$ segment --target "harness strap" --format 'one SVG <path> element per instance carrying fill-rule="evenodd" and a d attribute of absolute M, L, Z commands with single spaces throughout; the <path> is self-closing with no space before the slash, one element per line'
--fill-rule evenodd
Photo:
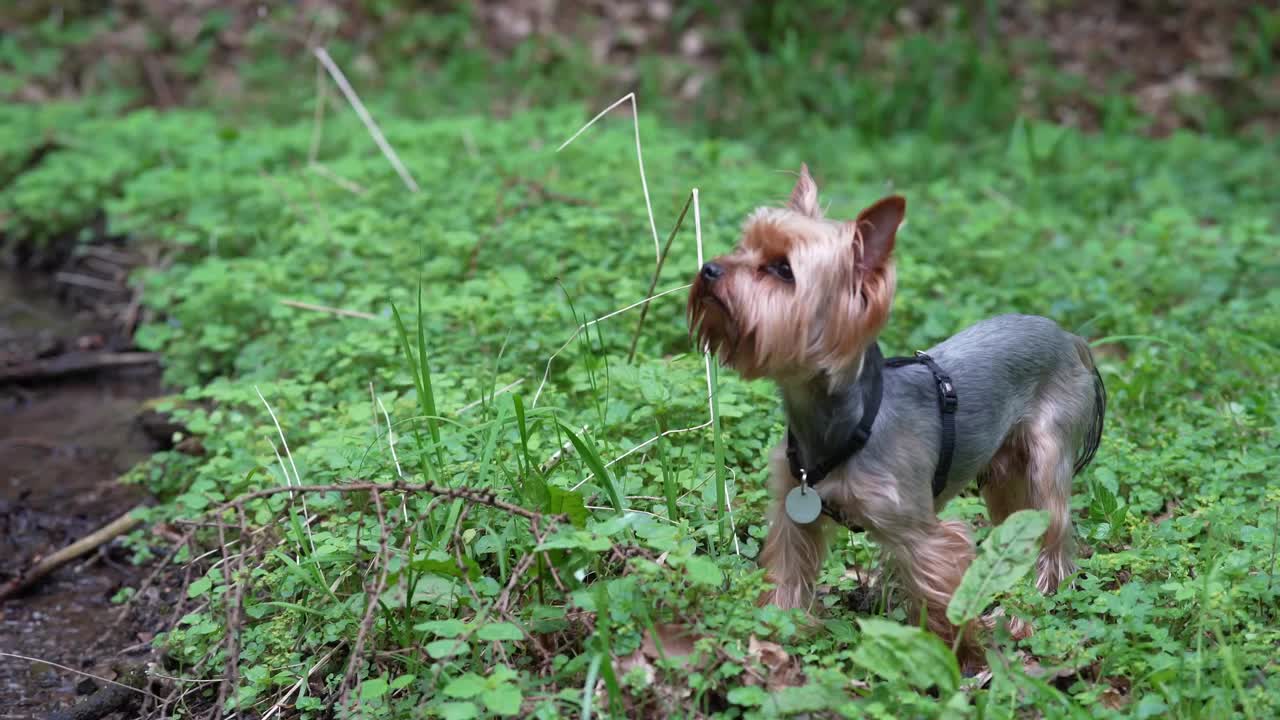
<path fill-rule="evenodd" d="M 881 371 L 884 360 L 878 345 L 873 343 L 867 350 L 864 360 L 864 369 L 867 381 L 864 385 L 863 398 L 863 414 L 842 451 L 836 455 L 807 466 L 803 463 L 795 435 L 788 429 L 786 457 L 793 477 L 809 487 L 813 487 L 827 476 L 831 471 L 851 458 L 863 449 L 871 437 L 871 431 L 878 413 L 882 398 L 883 384 Z"/>
<path fill-rule="evenodd" d="M 850 459 L 864 448 L 871 436 L 871 430 L 878 412 L 882 396 L 881 367 L 895 368 L 918 363 L 926 366 L 933 376 L 937 392 L 941 426 L 939 457 L 932 482 L 932 491 L 935 498 L 944 492 L 955 449 L 955 414 L 958 404 L 958 397 L 951 379 L 928 354 L 917 351 L 914 357 L 896 357 L 885 360 L 877 344 L 873 343 L 868 350 L 864 361 L 869 381 L 864 388 L 864 412 L 842 453 L 807 467 L 801 457 L 795 435 L 788 429 L 786 455 L 791 475 L 805 487 L 812 489 L 834 469 Z M 821 512 L 852 531 L 858 532 L 863 529 L 851 524 L 842 513 L 823 500 Z"/>
<path fill-rule="evenodd" d="M 877 343 L 872 343 L 865 353 L 863 370 L 865 379 L 863 386 L 863 414 L 842 451 L 836 455 L 807 466 L 801 457 L 798 443 L 793 433 L 788 429 L 786 455 L 791 475 L 804 486 L 811 490 L 833 470 L 860 452 L 870 439 L 872 428 L 879 411 L 883 390 L 882 370 L 884 363 L 883 355 Z M 848 521 L 839 510 L 823 499 L 821 506 L 821 512 L 840 524 L 855 532 L 863 530 Z"/>
<path fill-rule="evenodd" d="M 899 367 L 917 363 L 924 364 L 930 371 L 934 379 L 938 397 L 941 426 L 939 457 L 932 482 L 932 491 L 935 498 L 941 495 L 945 489 L 955 449 L 955 413 L 958 406 L 958 397 L 950 377 L 927 353 L 917 351 L 914 357 L 895 357 L 886 361 L 885 367 Z"/>

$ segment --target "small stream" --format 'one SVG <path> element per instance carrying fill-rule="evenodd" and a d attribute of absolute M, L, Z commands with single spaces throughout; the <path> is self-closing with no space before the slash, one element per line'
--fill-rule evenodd
<path fill-rule="evenodd" d="M 135 421 L 144 400 L 160 393 L 160 380 L 156 368 L 136 368 L 39 382 L 0 382 L 0 582 L 10 579 L 36 557 L 48 554 L 103 526 L 145 498 L 140 489 L 116 483 L 117 478 L 154 449 Z M 149 639 L 133 627 L 116 625 L 118 610 L 109 600 L 122 586 L 139 584 L 146 570 L 133 566 L 118 541 L 63 567 L 23 595 L 0 604 L 0 651 L 51 661 L 112 679 L 112 664 L 120 651 L 136 645 L 141 652 Z M 60 303 L 42 274 L 0 270 L 0 362 L 61 344 L 92 342 L 96 334 L 95 320 Z M 94 689 L 82 676 L 41 663 L 0 656 L 0 718 L 38 717 L 75 699 L 76 695 Z"/>

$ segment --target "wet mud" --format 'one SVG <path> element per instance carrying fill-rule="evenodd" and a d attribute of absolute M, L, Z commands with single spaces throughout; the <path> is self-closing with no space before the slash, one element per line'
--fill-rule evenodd
<path fill-rule="evenodd" d="M 144 401 L 161 393 L 159 372 L 154 365 L 90 370 L 43 379 L 0 378 L 0 586 L 37 560 L 89 534 L 147 499 L 139 488 L 118 483 L 117 479 L 156 448 L 137 422 Z M 130 620 L 118 624 L 119 608 L 111 599 L 123 586 L 137 586 L 148 570 L 132 565 L 130 553 L 118 539 L 61 568 L 20 595 L 0 603 L 0 652 L 26 656 L 114 679 L 116 666 L 149 653 L 150 635 Z M 0 368 L 11 368 L 61 354 L 98 348 L 109 342 L 100 314 L 75 309 L 57 298 L 58 287 L 43 273 L 0 269 Z M 101 686 L 85 677 L 43 662 L 0 656 L 0 718 L 39 717 Z"/>

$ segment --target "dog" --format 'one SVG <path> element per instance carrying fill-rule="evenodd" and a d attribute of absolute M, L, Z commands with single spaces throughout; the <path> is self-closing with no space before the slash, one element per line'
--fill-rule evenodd
<path fill-rule="evenodd" d="M 979 322 L 914 358 L 884 361 L 876 339 L 888 321 L 897 282 L 892 249 L 907 208 L 904 197 L 887 196 L 848 221 L 827 219 L 818 204 L 818 187 L 804 164 L 786 206 L 758 208 L 747 217 L 737 248 L 704 264 L 693 281 L 686 312 L 691 338 L 745 379 L 767 378 L 778 386 L 790 431 L 770 458 L 772 503 L 769 532 L 759 559 L 773 588 L 761 602 L 809 610 L 826 550 L 826 530 L 835 523 L 866 531 L 882 548 L 887 564 L 932 632 L 961 648 L 963 658 L 981 657 L 973 629 L 953 627 L 945 610 L 976 552 L 968 526 L 961 521 L 940 521 L 937 513 L 976 478 L 993 525 L 1021 509 L 1046 510 L 1050 521 L 1038 555 L 1036 585 L 1047 594 L 1075 572 L 1070 504 L 1073 478 L 1088 466 L 1101 441 L 1106 392 L 1087 343 L 1045 317 L 1006 314 Z M 1032 629 L 1009 624 L 1016 636 L 1029 635 Z"/>

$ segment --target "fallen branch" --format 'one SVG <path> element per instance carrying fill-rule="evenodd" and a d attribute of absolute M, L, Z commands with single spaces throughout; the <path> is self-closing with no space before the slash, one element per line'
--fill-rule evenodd
<path fill-rule="evenodd" d="M 74 543 L 42 559 L 0 588 L 0 603 L 22 592 L 60 567 L 90 552 L 139 526 L 142 521 L 133 515 L 135 508 L 109 524 Z"/>
<path fill-rule="evenodd" d="M 121 284 L 82 274 L 67 272 L 59 272 L 55 274 L 55 279 L 59 282 L 109 292 L 122 292 L 126 290 Z"/>
<path fill-rule="evenodd" d="M 157 353 L 134 352 L 117 353 L 107 352 L 70 352 L 51 358 L 38 360 L 7 367 L 0 367 L 0 383 L 17 381 L 49 379 L 63 376 L 112 368 L 156 364 L 160 357 Z"/>
<path fill-rule="evenodd" d="M 235 582 L 237 575 L 228 554 L 228 544 L 226 540 L 226 523 L 218 522 L 219 549 L 223 552 L 221 565 L 224 581 L 229 589 L 228 597 L 226 601 L 226 616 L 227 630 L 225 634 L 226 662 L 223 682 L 219 686 L 216 708 L 225 708 L 227 698 L 239 687 L 239 617 L 243 585 Z M 241 522 L 240 528 L 243 535 L 243 507 L 237 505 L 238 517 Z M 240 717 L 238 702 L 236 718 Z M 243 564 L 243 553 L 238 556 Z"/>

